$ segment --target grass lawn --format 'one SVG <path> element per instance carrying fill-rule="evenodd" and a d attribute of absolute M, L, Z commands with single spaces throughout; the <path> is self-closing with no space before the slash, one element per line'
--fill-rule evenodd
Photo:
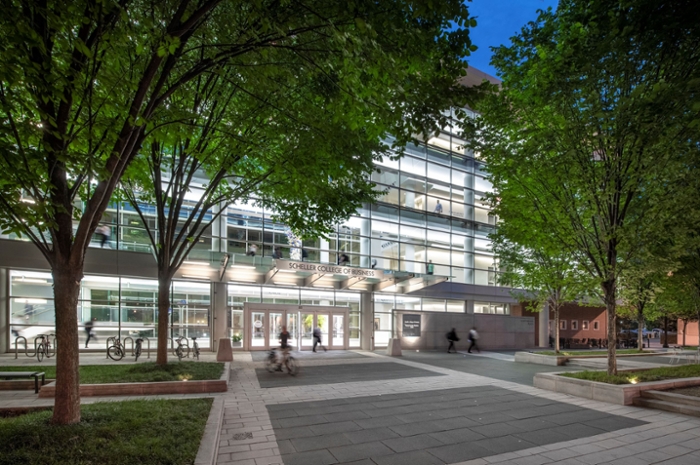
<path fill-rule="evenodd" d="M 0 465 L 36 464 L 49 465 L 92 465 L 103 464 L 118 465 L 193 464 L 195 459 L 213 399 L 191 399 L 187 400 L 140 400 L 82 405 L 82 420 L 80 424 L 67 426 L 50 426 L 51 411 L 42 411 L 11 418 L 0 418 Z"/>
<path fill-rule="evenodd" d="M 562 374 L 562 376 L 606 383 L 611 384 L 635 384 L 640 382 L 657 381 L 661 380 L 700 377 L 700 365 L 696 364 L 672 367 L 663 367 L 640 371 L 619 373 L 617 376 L 608 376 L 606 372 L 598 371 L 586 371 Z"/>
<path fill-rule="evenodd" d="M 597 355 L 603 356 L 607 355 L 607 350 L 589 350 L 585 351 L 560 351 L 558 354 L 553 351 L 532 352 L 541 355 L 556 356 L 554 355 L 563 356 L 574 356 Z M 619 349 L 615 352 L 620 355 L 645 353 L 647 351 L 641 352 L 637 349 Z"/>
<path fill-rule="evenodd" d="M 152 362 L 124 365 L 113 364 L 109 365 L 90 365 L 80 366 L 80 382 L 84 384 L 146 382 L 192 380 L 204 380 L 219 379 L 223 372 L 224 364 L 213 362 L 188 362 L 173 362 L 161 367 Z M 17 366 L 7 367 L 0 367 L 0 371 L 42 371 L 46 373 L 46 378 L 54 379 L 56 375 L 56 366 Z"/>

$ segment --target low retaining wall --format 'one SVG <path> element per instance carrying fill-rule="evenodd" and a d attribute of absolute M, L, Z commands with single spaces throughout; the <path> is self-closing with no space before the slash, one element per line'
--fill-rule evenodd
<path fill-rule="evenodd" d="M 0 391 L 7 390 L 35 390 L 35 382 L 32 378 L 31 380 L 2 380 L 0 383 Z M 46 379 L 45 382 L 48 383 L 55 380 Z M 40 387 L 41 389 L 41 380 L 39 380 Z"/>
<path fill-rule="evenodd" d="M 528 363 L 552 366 L 561 366 L 566 364 L 568 357 L 564 356 L 555 356 L 541 355 L 536 353 L 526 352 L 516 352 L 514 358 L 515 362 Z"/>
<path fill-rule="evenodd" d="M 558 373 L 539 373 L 534 376 L 534 386 L 543 389 L 589 399 L 620 405 L 632 405 L 634 398 L 639 397 L 641 392 L 649 390 L 664 390 L 696 386 L 700 386 L 700 377 L 639 383 L 632 385 L 615 385 L 561 376 L 563 372 Z"/>
<path fill-rule="evenodd" d="M 582 355 L 568 356 L 562 355 L 558 356 L 548 355 L 542 355 L 535 352 L 523 352 L 515 352 L 515 361 L 517 362 L 538 364 L 552 366 L 561 366 L 566 364 L 569 360 L 578 359 L 592 359 L 607 358 L 607 353 L 603 353 L 599 355 Z M 651 353 L 628 354 L 618 354 L 616 358 L 629 357 L 635 357 L 656 356 L 660 354 L 669 354 L 666 352 L 649 352 Z"/>
<path fill-rule="evenodd" d="M 130 383 L 95 384 L 80 384 L 80 396 L 117 396 L 140 395 L 181 394 L 211 393 L 222 392 L 226 392 L 230 373 L 230 363 L 225 363 L 224 370 L 222 376 L 217 380 L 176 381 L 156 382 Z M 49 398 L 55 396 L 55 382 L 40 387 L 39 398 Z"/>

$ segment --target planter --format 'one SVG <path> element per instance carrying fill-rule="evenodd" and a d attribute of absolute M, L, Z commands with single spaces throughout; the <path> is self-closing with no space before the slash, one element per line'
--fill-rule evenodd
<path fill-rule="evenodd" d="M 515 362 L 528 363 L 552 366 L 560 366 L 565 365 L 569 357 L 563 356 L 559 356 L 541 355 L 536 353 L 528 352 L 515 352 Z"/>
<path fill-rule="evenodd" d="M 538 388 L 604 402 L 620 405 L 632 405 L 634 399 L 640 396 L 642 391 L 653 390 L 663 390 L 695 386 L 700 386 L 700 377 L 657 381 L 626 385 L 616 385 L 561 376 L 563 372 L 558 373 L 537 373 L 534 378 L 534 386 Z"/>
<path fill-rule="evenodd" d="M 140 395 L 183 394 L 196 394 L 207 393 L 226 392 L 230 371 L 230 365 L 226 362 L 221 379 L 215 380 L 177 381 L 155 382 L 98 384 L 80 384 L 80 396 L 117 396 Z M 39 398 L 49 398 L 55 396 L 55 381 L 41 387 L 39 394 Z"/>

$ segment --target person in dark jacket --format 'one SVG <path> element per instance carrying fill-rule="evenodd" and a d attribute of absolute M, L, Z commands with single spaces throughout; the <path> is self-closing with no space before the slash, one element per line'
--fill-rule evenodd
<path fill-rule="evenodd" d="M 456 332 L 455 328 L 452 328 L 450 332 L 448 332 L 446 336 L 449 342 L 449 346 L 447 350 L 447 354 L 452 352 L 457 353 L 454 343 L 459 340 L 459 338 L 456 334 Z"/>

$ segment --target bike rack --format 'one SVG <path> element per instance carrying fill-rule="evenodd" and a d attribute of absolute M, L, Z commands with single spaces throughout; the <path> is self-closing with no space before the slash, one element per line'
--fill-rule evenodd
<path fill-rule="evenodd" d="M 109 359 L 108 350 L 110 346 L 110 341 L 116 341 L 116 337 L 108 337 L 106 340 L 106 359 Z"/>
<path fill-rule="evenodd" d="M 150 351 L 151 353 L 150 346 L 150 340 L 148 337 L 144 337 L 141 339 L 144 339 L 146 341 L 147 345 L 147 358 L 150 359 Z"/>
<path fill-rule="evenodd" d="M 130 340 L 132 344 L 131 351 L 131 355 L 133 356 L 135 352 L 135 343 L 133 338 L 129 336 L 128 336 L 123 339 L 122 344 L 124 347 L 124 353 L 127 350 L 126 345 L 127 340 Z"/>
<path fill-rule="evenodd" d="M 24 347 L 25 355 L 31 358 L 32 357 L 36 356 L 36 347 L 35 345 L 35 350 L 33 354 L 29 354 L 28 351 L 28 345 L 27 340 L 25 337 L 21 336 L 17 336 L 15 339 L 15 359 L 19 358 L 18 357 L 18 343 L 21 338 L 24 342 Z"/>
<path fill-rule="evenodd" d="M 57 347 L 57 338 L 55 334 L 54 335 L 52 344 L 53 350 L 53 355 L 51 356 L 55 356 L 56 355 Z M 47 337 L 48 338 L 49 338 L 48 334 Z"/>

